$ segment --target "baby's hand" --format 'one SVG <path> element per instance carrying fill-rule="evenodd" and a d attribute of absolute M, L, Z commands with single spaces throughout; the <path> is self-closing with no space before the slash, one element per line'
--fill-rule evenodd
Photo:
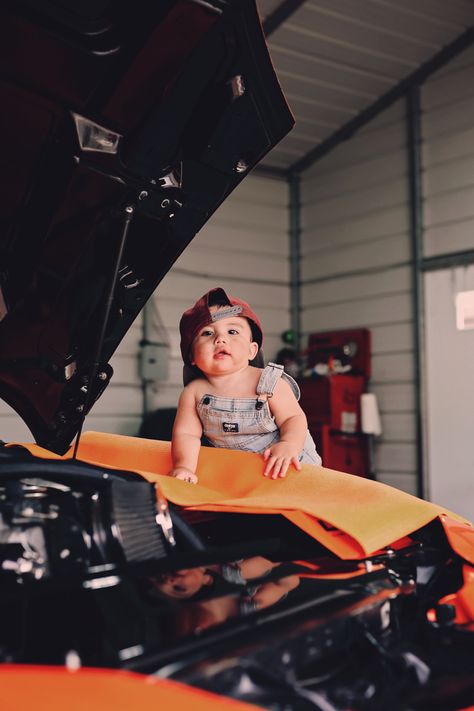
<path fill-rule="evenodd" d="M 177 468 L 170 470 L 169 475 L 180 480 L 190 483 L 194 484 L 198 483 L 198 477 L 194 473 L 189 470 L 182 468 Z"/>
<path fill-rule="evenodd" d="M 266 450 L 263 455 L 264 459 L 267 463 L 263 472 L 264 476 L 269 476 L 273 479 L 285 477 L 289 466 L 293 464 L 295 468 L 299 471 L 301 470 L 301 465 L 299 461 L 299 452 L 292 443 L 280 441 Z"/>

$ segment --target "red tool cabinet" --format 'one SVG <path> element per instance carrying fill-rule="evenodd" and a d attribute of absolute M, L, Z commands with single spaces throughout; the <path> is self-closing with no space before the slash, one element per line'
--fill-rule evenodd
<path fill-rule="evenodd" d="M 369 476 L 371 471 L 368 436 L 362 433 L 360 404 L 362 395 L 366 390 L 370 372 L 370 333 L 366 328 L 310 334 L 309 338 L 305 376 L 297 381 L 301 390 L 300 403 L 307 416 L 309 429 L 314 438 L 325 467 L 347 472 L 361 476 Z"/>

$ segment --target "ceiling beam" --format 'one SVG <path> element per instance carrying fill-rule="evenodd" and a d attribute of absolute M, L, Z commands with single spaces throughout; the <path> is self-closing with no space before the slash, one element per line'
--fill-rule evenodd
<path fill-rule="evenodd" d="M 267 38 L 291 16 L 306 0 L 284 0 L 272 13 L 267 16 L 262 25 L 265 36 Z"/>
<path fill-rule="evenodd" d="M 286 169 L 279 168 L 265 165 L 261 164 L 257 164 L 251 171 L 252 175 L 257 175 L 263 177 L 268 177 L 280 179 L 287 179 L 288 173 Z"/>
<path fill-rule="evenodd" d="M 287 169 L 289 173 L 300 173 L 306 170 L 330 151 L 343 141 L 350 139 L 355 132 L 404 95 L 413 86 L 422 84 L 429 76 L 474 43 L 474 27 L 470 27 L 450 44 L 446 46 L 404 79 L 326 139 L 312 149 L 301 158 L 296 161 Z"/>

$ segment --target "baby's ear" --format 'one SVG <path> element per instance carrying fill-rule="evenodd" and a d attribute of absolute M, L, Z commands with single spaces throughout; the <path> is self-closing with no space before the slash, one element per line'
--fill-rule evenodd
<path fill-rule="evenodd" d="M 259 348 L 258 342 L 252 341 L 250 344 L 249 356 L 249 360 L 252 361 L 256 356 L 258 352 Z"/>
<path fill-rule="evenodd" d="M 206 586 L 210 586 L 213 582 L 213 577 L 207 572 L 206 572 L 203 578 L 203 584 Z"/>

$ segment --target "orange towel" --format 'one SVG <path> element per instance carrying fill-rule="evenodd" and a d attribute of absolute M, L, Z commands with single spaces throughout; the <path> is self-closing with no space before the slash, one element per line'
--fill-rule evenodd
<path fill-rule="evenodd" d="M 165 475 L 171 466 L 170 443 L 96 432 L 87 432 L 82 435 L 77 458 L 86 462 L 119 469 L 132 470 L 157 483 L 168 500 L 181 506 L 201 510 L 269 514 L 280 513 L 315 538 L 341 558 L 361 558 L 391 544 L 446 513 L 470 536 L 465 551 L 474 551 L 472 540 L 473 529 L 464 519 L 448 512 L 440 507 L 383 484 L 348 474 L 310 465 L 303 465 L 301 472 L 291 471 L 285 479 L 269 480 L 262 475 L 263 463 L 260 455 L 230 450 L 201 447 L 198 469 L 199 484 L 192 485 Z M 37 456 L 50 458 L 52 454 L 35 445 L 24 445 Z"/>

